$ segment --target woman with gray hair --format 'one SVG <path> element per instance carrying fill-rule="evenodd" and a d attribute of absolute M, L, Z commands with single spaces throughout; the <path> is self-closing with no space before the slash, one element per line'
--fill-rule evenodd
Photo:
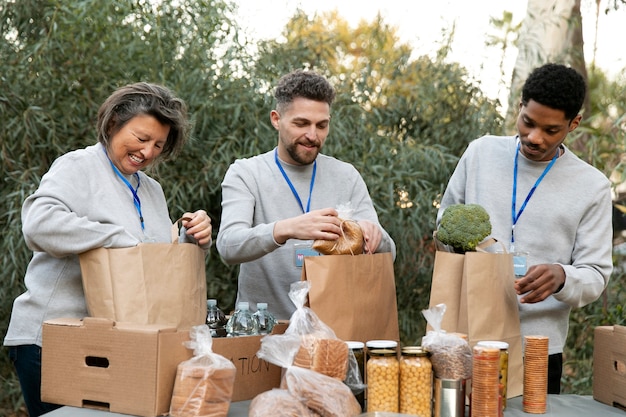
<path fill-rule="evenodd" d="M 163 191 L 159 183 L 144 173 L 144 169 L 176 155 L 182 148 L 188 135 L 189 125 L 185 103 L 165 87 L 147 83 L 137 83 L 118 88 L 99 108 L 97 124 L 98 144 L 72 151 L 56 159 L 41 181 L 37 190 L 25 200 L 22 209 L 23 234 L 27 245 L 34 252 L 25 276 L 26 291 L 16 298 L 4 343 L 15 366 L 30 417 L 41 415 L 59 406 L 42 402 L 40 398 L 42 327 L 45 320 L 63 317 L 83 318 L 88 315 L 83 288 L 78 254 L 96 248 L 132 247 L 142 242 L 170 242 L 172 223 Z M 185 232 L 181 234 L 181 241 L 196 242 L 206 251 L 210 247 L 212 228 L 210 219 L 204 209 L 182 214 L 189 219 L 182 222 Z"/>

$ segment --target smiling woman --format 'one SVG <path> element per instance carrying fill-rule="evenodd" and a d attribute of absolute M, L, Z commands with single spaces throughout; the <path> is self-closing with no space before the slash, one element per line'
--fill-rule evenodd
<path fill-rule="evenodd" d="M 104 102 L 98 113 L 98 143 L 60 156 L 42 178 L 37 190 L 25 200 L 22 210 L 23 236 L 33 255 L 25 276 L 26 291 L 15 300 L 4 345 L 9 347 L 9 353 L 18 375 L 23 396 L 30 416 L 39 416 L 59 406 L 40 401 L 42 327 L 44 320 L 62 317 L 82 318 L 88 316 L 83 289 L 78 254 L 97 248 L 118 248 L 135 246 L 142 242 L 171 242 L 172 222 L 161 185 L 141 170 L 163 158 L 175 155 L 187 138 L 188 122 L 185 103 L 164 86 L 137 82 L 118 89 Z M 211 245 L 211 222 L 205 210 L 183 213 L 185 230 L 179 240 L 197 243 L 206 251 Z"/>

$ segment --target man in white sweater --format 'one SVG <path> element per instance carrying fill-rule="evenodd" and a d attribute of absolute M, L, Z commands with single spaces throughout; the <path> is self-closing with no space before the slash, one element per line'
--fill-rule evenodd
<path fill-rule="evenodd" d="M 380 224 L 365 183 L 356 169 L 350 164 L 319 153 L 329 132 L 331 105 L 335 96 L 335 90 L 324 77 L 309 71 L 294 71 L 282 77 L 275 90 L 276 108 L 269 113 L 271 122 L 278 132 L 278 146 L 271 151 L 251 158 L 237 160 L 229 167 L 222 184 L 222 215 L 216 245 L 221 256 L 228 264 L 240 264 L 237 301 L 248 301 L 252 307 L 259 302 L 265 302 L 278 319 L 289 319 L 296 308 L 288 296 L 290 285 L 301 279 L 301 256 L 310 254 L 312 241 L 316 239 L 335 240 L 342 234 L 337 208 L 347 204 L 352 210 L 351 219 L 358 221 L 363 231 L 367 249 L 371 252 L 392 252 L 395 259 L 395 243 Z"/>
<path fill-rule="evenodd" d="M 581 119 L 580 111 L 587 90 L 583 77 L 574 70 L 558 64 L 547 64 L 534 70 L 524 84 L 517 122 L 518 135 L 507 137 L 486 136 L 473 141 L 462 156 L 445 191 L 438 214 L 438 222 L 445 208 L 453 204 L 480 204 L 488 211 L 492 225 L 492 237 L 509 244 L 511 251 L 527 253 L 528 272 L 512 284 L 518 295 L 522 335 L 544 335 L 549 337 L 549 352 L 548 393 L 560 393 L 563 348 L 566 341 L 571 308 L 581 307 L 598 299 L 608 282 L 612 269 L 612 205 L 609 181 L 604 174 L 577 157 L 563 145 L 568 133 L 577 128 Z"/>

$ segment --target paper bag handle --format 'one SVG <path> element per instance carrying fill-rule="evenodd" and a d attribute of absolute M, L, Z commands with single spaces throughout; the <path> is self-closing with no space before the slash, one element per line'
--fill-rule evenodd
<path fill-rule="evenodd" d="M 171 233 L 172 243 L 177 243 L 179 238 L 179 228 L 180 230 L 179 223 L 184 220 L 189 221 L 192 219 L 189 217 L 183 216 L 174 222 L 171 229 Z"/>
<path fill-rule="evenodd" d="M 490 238 L 489 238 L 477 245 L 476 250 L 478 252 L 487 252 L 487 250 L 486 249 L 492 246 L 497 244 L 501 245 L 502 249 L 502 253 L 507 254 L 508 252 L 506 248 L 506 245 L 502 242 L 492 237 Z"/>

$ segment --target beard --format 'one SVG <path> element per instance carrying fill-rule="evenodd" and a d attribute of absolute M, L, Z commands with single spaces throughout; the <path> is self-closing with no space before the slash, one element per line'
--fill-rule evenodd
<path fill-rule="evenodd" d="M 286 150 L 292 160 L 301 165 L 308 165 L 314 162 L 320 150 L 320 145 L 316 143 L 312 144 L 315 148 L 303 148 L 298 146 L 298 143 L 293 143 L 285 146 Z"/>

